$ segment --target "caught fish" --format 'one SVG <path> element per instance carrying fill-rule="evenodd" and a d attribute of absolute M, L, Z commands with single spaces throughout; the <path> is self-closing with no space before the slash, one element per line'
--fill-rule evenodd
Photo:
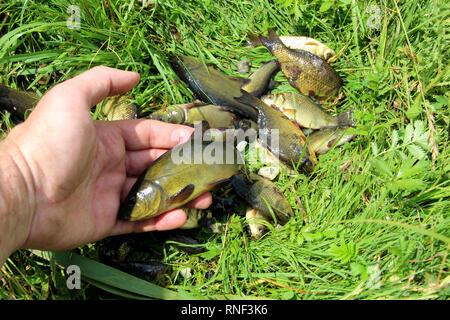
<path fill-rule="evenodd" d="M 273 86 L 273 81 L 271 81 L 272 76 L 278 71 L 280 70 L 280 66 L 279 61 L 275 59 L 264 64 L 250 75 L 248 79 L 244 80 L 244 82 L 241 86 L 241 90 L 242 89 L 255 96 L 259 97 L 267 91 L 272 84 Z"/>
<path fill-rule="evenodd" d="M 254 107 L 258 112 L 258 117 L 257 122 L 260 134 L 260 138 L 266 147 L 278 156 L 282 160 L 293 167 L 298 164 L 305 165 L 308 169 L 312 169 L 317 164 L 317 159 L 313 150 L 307 141 L 306 137 L 299 127 L 295 124 L 281 112 L 269 106 L 257 98 L 243 91 L 241 97 L 234 99 L 240 102 Z M 265 139 L 261 139 L 261 131 L 266 133 Z"/>
<path fill-rule="evenodd" d="M 284 225 L 294 214 L 290 205 L 284 196 L 274 184 L 269 180 L 253 173 L 246 174 L 236 174 L 231 179 L 232 184 L 238 195 L 245 200 L 252 208 L 256 209 L 269 219 L 273 219 L 273 214 L 276 218 L 278 224 Z"/>
<path fill-rule="evenodd" d="M 159 110 L 154 112 L 150 115 L 150 119 L 177 124 L 194 125 L 198 122 L 207 121 L 209 128 L 226 128 L 233 129 L 238 127 L 239 123 L 242 119 L 239 115 L 228 111 L 224 108 L 216 105 L 206 104 L 199 105 L 199 104 L 192 103 L 190 104 L 181 104 L 168 106 L 165 110 Z"/>
<path fill-rule="evenodd" d="M 263 214 L 258 210 L 251 207 L 247 207 L 246 213 L 245 217 L 248 224 L 249 230 L 252 237 L 256 240 L 262 237 L 269 230 L 268 225 L 271 225 L 271 221 L 267 216 Z"/>
<path fill-rule="evenodd" d="M 129 193 L 126 199 L 121 205 L 118 217 L 123 220 L 133 221 L 145 219 L 157 216 L 169 210 L 180 207 L 231 178 L 234 174 L 238 173 L 243 162 L 237 149 L 230 143 L 200 141 L 192 139 L 175 147 L 153 162 L 145 172 L 141 174 Z M 214 159 L 206 159 L 209 154 Z"/>
<path fill-rule="evenodd" d="M 315 55 L 303 50 L 294 50 L 290 49 L 284 45 L 273 29 L 269 29 L 268 37 L 259 36 L 259 39 L 274 56 L 279 60 L 282 71 L 287 78 L 289 83 L 303 94 L 314 97 L 320 100 L 325 100 L 337 92 L 342 85 L 342 81 L 337 72 L 324 60 Z"/>
<path fill-rule="evenodd" d="M 137 119 L 137 106 L 129 101 L 131 97 L 123 96 L 114 96 L 112 97 L 108 97 L 103 100 L 102 111 L 106 115 L 106 119 L 110 121 L 118 120 Z"/>
<path fill-rule="evenodd" d="M 24 91 L 11 88 L 0 84 L 0 109 L 4 109 L 10 112 L 14 115 L 20 120 L 23 121 L 27 112 L 30 112 L 36 105 L 40 99 L 38 95 L 34 93 Z"/>
<path fill-rule="evenodd" d="M 279 37 L 281 41 L 284 45 L 290 49 L 295 50 L 301 50 L 309 52 L 323 59 L 328 62 L 331 62 L 335 60 L 336 52 L 328 47 L 324 44 L 317 40 L 309 37 L 303 36 L 296 36 L 291 35 L 287 36 L 281 36 Z M 258 36 L 250 32 L 248 34 L 250 40 L 248 42 L 248 46 L 253 47 L 263 46 Z"/>
<path fill-rule="evenodd" d="M 336 128 L 329 128 L 316 131 L 309 135 L 309 141 L 311 145 L 317 154 L 321 154 L 326 152 L 331 149 L 335 145 L 340 146 L 346 142 L 350 141 L 357 135 L 353 134 L 346 134 L 345 131 L 347 128 L 340 127 Z"/>
<path fill-rule="evenodd" d="M 228 76 L 211 65 L 206 65 L 196 58 L 180 55 L 171 57 L 171 63 L 173 68 L 177 74 L 189 87 L 199 99 L 207 103 L 221 106 L 245 117 L 256 120 L 258 112 L 252 107 L 234 100 L 234 97 L 242 96 L 240 88 L 245 79 Z"/>
<path fill-rule="evenodd" d="M 302 94 L 290 92 L 283 92 L 285 93 L 274 94 L 270 94 L 260 97 L 262 101 L 270 106 L 274 106 L 285 114 L 289 118 L 295 120 L 302 128 L 319 129 L 330 127 L 335 127 L 354 126 L 354 123 L 351 119 L 351 111 L 347 111 L 337 116 L 329 115 L 321 106 Z"/>

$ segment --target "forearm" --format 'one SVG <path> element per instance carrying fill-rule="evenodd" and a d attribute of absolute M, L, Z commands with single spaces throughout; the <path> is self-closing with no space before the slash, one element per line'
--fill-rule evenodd
<path fill-rule="evenodd" d="M 13 138 L 8 136 L 7 138 L 0 142 L 0 266 L 3 264 L 10 254 L 21 247 L 27 239 L 34 210 L 34 192 L 31 178 L 26 162 L 23 157 Z"/>

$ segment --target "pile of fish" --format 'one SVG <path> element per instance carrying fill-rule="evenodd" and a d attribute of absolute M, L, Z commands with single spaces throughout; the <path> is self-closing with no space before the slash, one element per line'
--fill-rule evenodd
<path fill-rule="evenodd" d="M 345 133 L 346 128 L 355 125 L 351 119 L 351 110 L 337 116 L 329 115 L 318 103 L 334 96 L 343 84 L 338 74 L 329 63 L 337 58 L 335 52 L 315 39 L 298 36 L 279 36 L 270 28 L 267 37 L 249 34 L 249 47 L 265 46 L 276 58 L 264 64 L 247 78 L 228 76 L 213 65 L 207 64 L 193 57 L 177 55 L 171 57 L 171 64 L 177 74 L 187 85 L 198 99 L 191 104 L 172 105 L 151 114 L 150 119 L 193 126 L 200 124 L 195 130 L 212 130 L 219 133 L 232 130 L 255 133 L 253 137 L 245 137 L 246 141 L 236 141 L 236 135 L 226 141 L 225 134 L 219 141 L 198 141 L 195 134 L 190 140 L 161 156 L 140 176 L 120 208 L 118 219 L 133 221 L 151 218 L 169 210 L 183 206 L 200 195 L 228 183 L 248 205 L 247 216 L 251 233 L 254 238 L 259 238 L 268 230 L 268 224 L 285 224 L 294 214 L 288 202 L 272 181 L 283 170 L 288 173 L 302 167 L 311 172 L 317 163 L 316 155 L 328 151 L 333 145 L 340 145 L 354 137 Z M 34 107 L 38 100 L 36 95 L 0 86 L 0 106 L 8 110 L 22 120 L 26 112 Z M 126 96 L 107 98 L 102 107 L 107 120 L 133 119 L 137 117 L 137 106 L 127 101 Z M 197 142 L 201 152 L 213 149 L 235 160 L 231 163 L 224 160 L 212 163 L 196 162 L 192 153 L 183 163 L 176 163 L 173 158 L 174 153 L 182 153 L 185 148 L 194 149 Z M 280 70 L 296 91 L 277 93 L 268 92 L 277 84 L 272 78 Z M 265 165 L 257 174 L 249 171 L 244 152 L 250 148 L 257 151 L 257 159 Z M 197 228 L 207 215 L 204 211 L 188 209 L 188 220 L 183 228 Z"/>
<path fill-rule="evenodd" d="M 224 154 L 230 143 L 235 152 L 232 156 L 236 161 L 231 164 L 223 162 L 209 163 L 195 163 L 192 154 L 186 163 L 173 163 L 173 153 L 185 148 L 194 149 L 195 135 L 187 142 L 166 153 L 153 163 L 136 183 L 120 209 L 119 218 L 132 221 L 150 218 L 174 208 L 181 207 L 199 195 L 229 182 L 238 194 L 248 205 L 247 216 L 252 236 L 259 239 L 268 229 L 267 224 L 285 224 L 294 214 L 288 202 L 272 181 L 283 168 L 289 172 L 300 167 L 311 171 L 317 163 L 316 155 L 327 151 L 335 144 L 340 145 L 354 137 L 345 133 L 346 128 L 355 125 L 351 119 L 351 110 L 337 116 L 329 115 L 317 101 L 324 101 L 334 96 L 342 85 L 342 81 L 338 74 L 328 62 L 335 57 L 335 52 L 314 39 L 291 36 L 280 38 L 270 29 L 267 37 L 250 34 L 250 46 L 264 46 L 277 58 L 264 64 L 247 78 L 228 76 L 213 65 L 207 64 L 191 56 L 177 55 L 171 57 L 171 65 L 177 74 L 188 86 L 198 100 L 190 104 L 172 105 L 151 114 L 150 119 L 193 126 L 200 123 L 202 130 L 255 130 L 256 136 L 245 141 L 244 146 L 237 141 L 201 141 L 201 153 L 207 148 L 220 149 Z M 249 171 L 243 158 L 246 144 L 264 150 L 265 160 L 270 170 L 261 170 L 256 174 Z M 276 84 L 271 78 L 281 69 L 288 81 L 298 92 L 288 92 L 273 94 L 268 91 Z M 205 216 L 198 211 L 189 210 L 189 218 L 184 228 L 198 227 L 198 219 Z M 271 172 L 268 176 L 263 172 Z M 261 139 L 263 132 L 265 139 Z"/>
<path fill-rule="evenodd" d="M 172 123 L 192 126 L 196 128 L 191 139 L 164 154 L 150 165 L 138 178 L 119 210 L 118 219 L 134 221 L 155 217 L 169 210 L 181 207 L 205 192 L 230 185 L 247 206 L 246 216 L 252 238 L 258 239 L 275 224 L 284 225 L 295 214 L 288 201 L 272 181 L 283 170 L 289 174 L 301 168 L 311 172 L 317 163 L 317 155 L 351 140 L 355 135 L 345 133 L 347 128 L 354 125 L 350 110 L 333 117 L 321 107 L 320 103 L 336 95 L 342 85 L 342 79 L 329 63 L 336 60 L 336 52 L 314 39 L 298 36 L 279 36 L 270 28 L 267 37 L 249 33 L 249 47 L 265 46 L 276 58 L 264 64 L 247 78 L 228 76 L 214 66 L 189 56 L 177 55 L 171 57 L 171 65 L 179 77 L 190 89 L 198 100 L 188 104 L 171 105 L 150 115 L 151 119 Z M 9 111 L 22 121 L 27 111 L 32 109 L 39 99 L 36 95 L 18 91 L 0 85 L 0 107 Z M 108 121 L 137 118 L 137 106 L 129 102 L 126 96 L 106 98 L 102 107 Z M 212 224 L 210 211 L 184 208 L 188 215 L 188 219 L 182 229 L 189 229 Z M 195 161 L 196 154 L 185 152 L 196 148 L 201 152 L 212 150 L 226 157 L 212 163 Z M 295 90 L 279 93 L 269 92 L 278 84 L 273 80 L 274 74 L 281 71 Z M 258 161 L 266 165 L 257 172 L 250 171 L 246 154 L 251 147 L 258 151 Z M 132 267 L 143 273 L 165 270 L 157 266 L 135 263 Z M 224 133 L 232 130 L 246 133 L 253 130 L 255 134 L 239 142 L 234 134 L 231 138 Z M 207 129 L 216 134 L 216 138 L 209 141 L 202 140 Z M 184 163 L 174 162 L 174 154 L 185 155 Z"/>

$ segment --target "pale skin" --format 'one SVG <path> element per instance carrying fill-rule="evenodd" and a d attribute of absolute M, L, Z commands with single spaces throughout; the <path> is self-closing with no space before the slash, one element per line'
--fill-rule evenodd
<path fill-rule="evenodd" d="M 100 66 L 91 69 L 54 87 L 42 97 L 35 109 L 25 122 L 13 128 L 4 140 L 0 142 L 0 266 L 16 249 L 27 248 L 58 251 L 73 248 L 114 235 L 127 233 L 174 229 L 183 225 L 187 217 L 182 209 L 176 209 L 154 218 L 136 222 L 120 221 L 116 219 L 120 203 L 127 195 L 138 175 L 163 153 L 189 138 L 193 129 L 189 127 L 163 123 L 153 120 L 93 121 L 89 110 L 105 98 L 127 92 L 139 82 L 139 74 Z M 189 206 L 204 209 L 211 205 L 211 195 L 207 193 L 192 201 Z"/>

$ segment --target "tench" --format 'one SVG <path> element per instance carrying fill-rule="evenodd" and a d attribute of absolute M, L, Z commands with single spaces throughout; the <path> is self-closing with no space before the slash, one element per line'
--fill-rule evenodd
<path fill-rule="evenodd" d="M 335 94 L 342 85 L 342 81 L 337 72 L 324 60 L 309 52 L 302 50 L 293 50 L 286 47 L 281 41 L 273 29 L 269 29 L 268 37 L 259 36 L 259 39 L 274 56 L 279 60 L 282 71 L 287 78 L 289 83 L 305 95 L 317 98 L 319 100 L 324 100 Z"/>
<path fill-rule="evenodd" d="M 238 151 L 232 144 L 219 142 L 199 141 L 192 138 L 186 142 L 175 147 L 153 162 L 145 172 L 141 174 L 129 193 L 126 199 L 122 204 L 117 218 L 124 220 L 133 221 L 145 219 L 157 216 L 169 210 L 180 207 L 223 182 L 227 181 L 241 169 L 243 162 Z M 211 161 L 206 156 L 217 157 L 217 162 Z M 223 154 L 214 154 L 221 151 Z"/>
<path fill-rule="evenodd" d="M 258 112 L 258 116 L 257 121 L 260 137 L 263 144 L 283 161 L 289 165 L 294 167 L 298 164 L 305 165 L 310 170 L 316 165 L 317 159 L 314 152 L 309 143 L 306 142 L 307 138 L 299 127 L 291 120 L 280 111 L 269 106 L 257 98 L 243 91 L 241 97 L 234 99 L 240 102 L 254 107 Z M 266 133 L 265 137 L 261 139 L 261 133 Z M 276 139 L 278 139 L 278 145 L 276 145 Z M 278 137 L 273 135 L 278 133 Z"/>
<path fill-rule="evenodd" d="M 206 65 L 196 58 L 180 55 L 171 57 L 171 63 L 173 68 L 179 77 L 185 82 L 198 98 L 204 102 L 219 105 L 243 116 L 253 120 L 257 119 L 257 111 L 250 106 L 238 102 L 233 98 L 241 96 L 240 88 L 244 80 L 241 78 L 232 77 L 225 74 L 211 65 Z"/>
<path fill-rule="evenodd" d="M 265 93 L 274 83 L 271 79 L 276 72 L 280 70 L 280 66 L 279 61 L 275 59 L 264 64 L 250 75 L 248 79 L 244 80 L 243 84 L 241 86 L 242 89 L 251 94 L 257 97 L 259 97 Z"/>
<path fill-rule="evenodd" d="M 238 195 L 242 198 L 253 208 L 258 210 L 263 215 L 272 220 L 272 212 L 275 217 L 278 224 L 285 225 L 294 214 L 289 203 L 273 182 L 254 173 L 249 173 L 247 174 L 240 174 L 234 175 L 231 179 L 232 184 Z"/>
<path fill-rule="evenodd" d="M 275 107 L 284 113 L 287 117 L 296 121 L 302 128 L 318 129 L 330 127 L 338 127 L 353 126 L 354 123 L 351 119 L 351 110 L 347 111 L 337 116 L 333 116 L 329 114 L 318 104 L 308 97 L 298 93 L 288 92 L 276 94 L 269 94 L 261 97 L 261 100 L 268 105 Z"/>
<path fill-rule="evenodd" d="M 357 135 L 353 134 L 345 134 L 345 130 L 348 128 L 339 127 L 337 128 L 331 128 L 319 130 L 311 133 L 309 137 L 309 141 L 311 145 L 317 154 L 321 154 L 326 152 L 331 149 L 334 145 L 339 146 L 353 139 Z"/>

